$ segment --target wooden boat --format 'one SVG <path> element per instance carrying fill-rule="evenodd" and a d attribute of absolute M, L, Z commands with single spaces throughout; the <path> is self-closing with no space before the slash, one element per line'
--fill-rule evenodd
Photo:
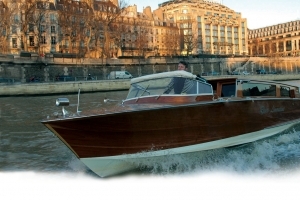
<path fill-rule="evenodd" d="M 101 177 L 113 175 L 136 168 L 138 163 L 144 159 L 176 154 L 182 154 L 244 144 L 272 136 L 300 122 L 300 103 L 298 87 L 278 82 L 232 78 L 218 78 L 206 81 L 190 73 L 183 71 L 175 71 L 149 75 L 132 79 L 128 95 L 119 108 L 105 111 L 99 110 L 84 111 L 70 117 L 63 107 L 63 115 L 55 118 L 42 121 L 42 123 L 57 135 L 74 153 L 84 164 Z M 68 106 L 68 99 L 62 98 L 57 100 L 57 105 Z"/>

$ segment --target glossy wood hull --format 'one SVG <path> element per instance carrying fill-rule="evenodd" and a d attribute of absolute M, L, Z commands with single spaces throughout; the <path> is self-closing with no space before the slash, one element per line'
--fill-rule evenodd
<path fill-rule="evenodd" d="M 274 126 L 269 128 L 254 132 L 214 141 L 192 145 L 181 147 L 162 150 L 158 150 L 148 151 L 132 154 L 124 154 L 116 156 L 101 157 L 83 158 L 79 159 L 95 173 L 101 177 L 105 177 L 115 175 L 124 172 L 136 169 L 139 166 L 148 166 L 149 161 L 156 163 L 158 157 L 160 161 L 163 160 L 164 156 L 167 156 L 175 154 L 177 155 L 208 150 L 212 149 L 228 147 L 243 144 L 252 142 L 261 139 L 272 136 L 289 128 L 298 123 L 299 123 L 299 119 L 280 126 Z"/>
<path fill-rule="evenodd" d="M 113 157 L 123 155 L 131 155 L 143 152 L 150 152 L 161 151 L 180 148 L 212 142 L 234 137 L 282 125 L 293 121 L 297 122 L 300 118 L 300 99 L 276 98 L 271 99 L 263 98 L 248 99 L 204 102 L 200 102 L 184 105 L 169 106 L 157 108 L 146 108 L 135 110 L 131 108 L 122 112 L 114 112 L 106 114 L 99 114 L 88 116 L 82 116 L 71 118 L 66 118 L 51 120 L 47 120 L 42 122 L 60 138 L 79 158 L 83 159 L 107 157 Z"/>

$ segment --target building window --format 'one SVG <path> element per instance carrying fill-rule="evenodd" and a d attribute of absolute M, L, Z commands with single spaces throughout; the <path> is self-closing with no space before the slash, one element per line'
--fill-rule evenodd
<path fill-rule="evenodd" d="M 201 16 L 198 16 L 197 18 L 197 22 L 201 22 Z"/>
<path fill-rule="evenodd" d="M 30 32 L 34 32 L 34 24 L 29 24 L 29 30 Z"/>
<path fill-rule="evenodd" d="M 50 19 L 51 23 L 55 23 L 56 22 L 56 18 L 55 14 L 50 14 Z"/>
<path fill-rule="evenodd" d="M 18 15 L 14 15 L 14 23 L 19 23 L 19 16 Z"/>
<path fill-rule="evenodd" d="M 41 36 L 40 39 L 40 43 L 42 44 L 46 44 L 46 37 L 45 36 Z"/>
<path fill-rule="evenodd" d="M 29 44 L 30 46 L 34 46 L 34 36 L 29 36 Z"/>
<path fill-rule="evenodd" d="M 45 32 L 45 25 L 40 25 L 40 32 Z"/>
<path fill-rule="evenodd" d="M 17 32 L 17 27 L 16 26 L 12 26 L 12 34 L 16 34 Z"/>
<path fill-rule="evenodd" d="M 13 48 L 17 48 L 17 38 L 12 38 L 12 46 Z"/>
<path fill-rule="evenodd" d="M 51 44 L 54 45 L 56 44 L 56 37 L 55 36 L 51 36 Z"/>
<path fill-rule="evenodd" d="M 51 26 L 51 33 L 56 33 L 56 27 L 55 26 Z"/>
<path fill-rule="evenodd" d="M 218 31 L 214 30 L 213 32 L 213 36 L 217 37 L 218 35 Z"/>
<path fill-rule="evenodd" d="M 69 46 L 69 41 L 67 40 L 65 40 L 65 45 L 67 49 Z"/>
<path fill-rule="evenodd" d="M 183 9 L 182 12 L 183 13 L 185 14 L 189 12 L 188 11 L 187 9 Z"/>

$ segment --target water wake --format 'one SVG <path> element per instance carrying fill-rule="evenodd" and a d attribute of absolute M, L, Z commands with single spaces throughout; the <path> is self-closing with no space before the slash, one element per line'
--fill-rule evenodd
<path fill-rule="evenodd" d="M 300 155 L 300 128 L 297 127 L 292 130 L 277 135 L 270 138 L 235 147 L 218 149 L 200 152 L 176 155 L 172 155 L 156 158 L 150 158 L 137 163 L 141 172 L 147 174 L 163 175 L 178 174 L 202 173 L 209 172 L 225 172 L 243 174 L 255 173 L 268 174 L 272 174 L 275 172 L 281 172 L 285 173 L 293 171 L 298 167 L 300 163 L 299 159 Z"/>

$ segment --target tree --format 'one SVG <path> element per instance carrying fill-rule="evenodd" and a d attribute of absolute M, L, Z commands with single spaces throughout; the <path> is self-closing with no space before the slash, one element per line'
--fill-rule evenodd
<path fill-rule="evenodd" d="M 194 24 L 194 22 L 191 18 L 187 18 L 185 19 L 180 20 L 180 31 L 181 43 L 180 48 L 181 46 L 181 51 L 185 52 L 185 53 L 187 56 L 191 54 L 193 51 L 193 50 L 197 49 L 198 45 L 198 38 L 197 31 L 193 30 L 193 28 L 197 27 L 192 25 Z"/>
<path fill-rule="evenodd" d="M 75 53 L 82 58 L 88 50 L 86 50 L 89 46 L 91 27 L 92 9 L 84 2 L 61 0 L 58 6 L 58 24 L 60 28 L 59 35 L 59 41 L 61 44 L 60 48 L 62 52 Z"/>
<path fill-rule="evenodd" d="M 125 0 L 122 0 L 118 1 L 119 5 L 118 6 L 114 5 L 111 1 L 96 1 L 94 5 L 94 17 L 91 22 L 92 29 L 96 44 L 97 44 L 96 48 L 100 48 L 101 50 L 101 58 L 110 58 L 111 56 L 111 51 L 113 48 L 116 41 L 118 41 L 119 36 L 115 36 L 113 33 L 114 26 L 117 22 L 120 17 L 124 12 L 127 5 L 126 1 Z M 100 46 L 98 46 L 99 42 L 100 40 Z"/>
<path fill-rule="evenodd" d="M 28 42 L 29 28 L 29 24 L 34 23 L 33 20 L 34 15 L 35 17 L 35 13 L 37 6 L 37 2 L 34 0 L 17 0 L 18 2 L 18 8 L 17 12 L 21 13 L 20 14 L 20 18 L 17 20 L 20 20 L 20 24 L 21 40 L 22 46 L 24 51 L 28 51 L 28 45 L 27 40 Z"/>
<path fill-rule="evenodd" d="M 172 55 L 176 55 L 178 52 L 180 38 L 178 29 L 179 28 L 176 27 L 168 29 L 164 38 L 165 43 L 167 52 L 167 54 Z"/>
<path fill-rule="evenodd" d="M 9 37 L 12 24 L 13 10 L 15 10 L 16 6 L 16 4 L 12 3 L 8 7 L 8 4 L 2 1 L 0 1 L 0 19 L 1 17 L 0 24 L 0 52 L 3 53 L 8 53 L 9 51 Z"/>
<path fill-rule="evenodd" d="M 28 35 L 33 35 L 37 43 L 36 47 L 39 54 L 43 54 L 45 53 L 45 49 L 44 49 L 47 44 L 48 38 L 50 34 L 48 33 L 49 31 L 49 23 L 47 19 L 48 19 L 50 10 L 50 3 L 48 2 L 36 2 L 36 6 L 34 11 L 32 15 L 28 15 L 28 23 L 29 28 L 28 31 Z M 30 44 L 29 42 L 29 46 L 33 46 Z M 35 29 L 33 28 L 36 27 Z M 28 41 L 31 42 L 33 41 Z"/>

